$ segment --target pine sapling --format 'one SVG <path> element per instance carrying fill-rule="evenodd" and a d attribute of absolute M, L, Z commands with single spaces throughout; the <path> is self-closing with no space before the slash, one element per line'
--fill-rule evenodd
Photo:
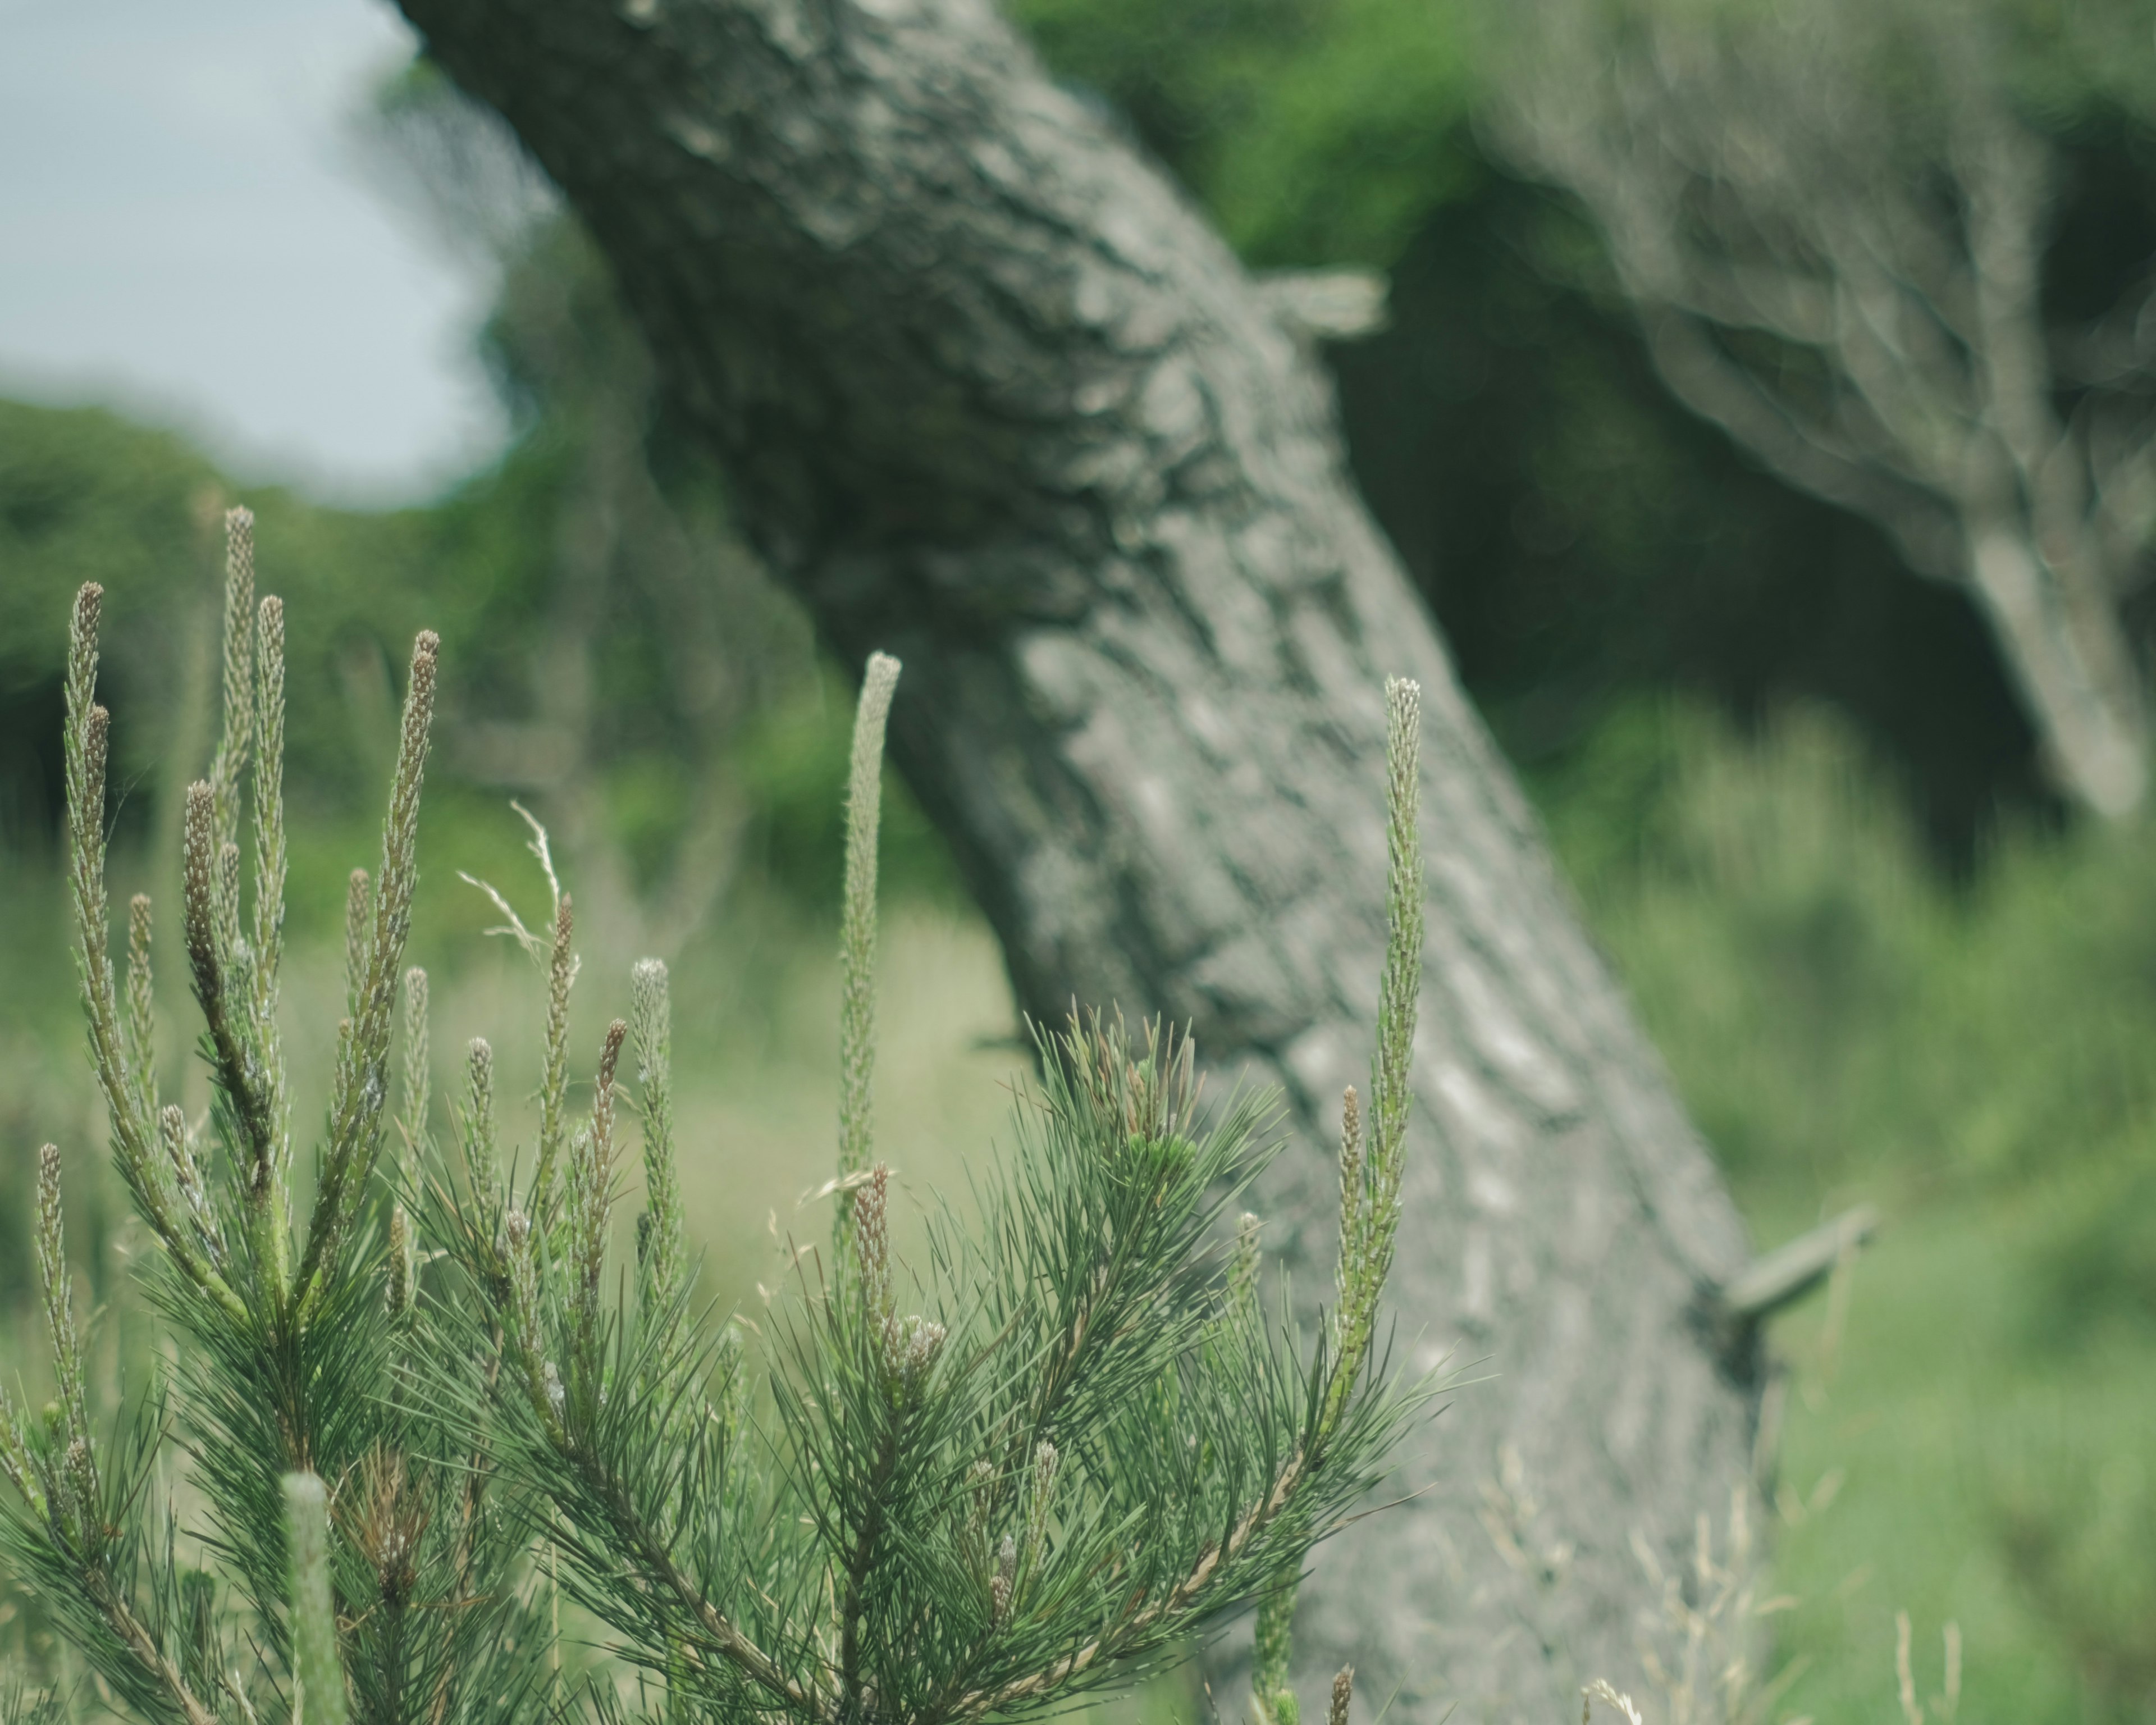
<path fill-rule="evenodd" d="M 1037 1035 L 1038 1076 L 1020 1091 L 1008 1157 L 975 1174 L 973 1223 L 932 1203 L 917 1262 L 900 1252 L 896 1182 L 873 1135 L 877 839 L 882 748 L 900 667 L 870 659 L 853 732 L 840 947 L 838 1213 L 830 1251 L 805 1247 L 768 1312 L 711 1326 L 696 1307 L 680 1178 L 669 974 L 653 959 L 628 973 L 631 1012 L 601 1037 L 587 1115 L 569 1104 L 569 1006 L 580 961 L 544 829 L 526 815 L 549 900 L 537 932 L 485 888 L 542 975 L 536 1140 L 527 1157 L 503 1141 L 495 1050 L 469 1042 L 449 1133 L 434 1132 L 427 975 L 405 963 L 439 650 L 431 634 L 414 644 L 377 868 L 349 877 L 343 1015 L 306 1213 L 294 1214 L 293 1113 L 279 1024 L 285 879 L 283 608 L 256 594 L 251 516 L 229 518 L 223 726 L 208 775 L 187 793 L 182 931 L 213 1095 L 203 1122 L 161 1096 L 154 1066 L 151 906 L 130 905 L 125 996 L 110 956 L 103 815 L 110 721 L 95 700 L 99 589 L 78 596 L 67 675 L 68 859 L 86 1026 L 120 1173 L 160 1248 L 148 1274 L 179 1353 L 172 1384 L 98 1435 L 64 1260 L 59 1152 L 41 1154 L 36 1255 L 58 1396 L 42 1421 L 0 1397 L 0 1542 L 122 1708 L 187 1725 L 462 1725 L 626 1710 L 616 1666 L 564 1681 L 560 1594 L 580 1605 L 632 1676 L 644 1717 L 809 1725 L 956 1725 L 1041 1714 L 1178 1656 L 1224 1613 L 1258 1607 L 1257 1702 L 1272 1725 L 1294 1725 L 1290 1635 L 1296 1588 L 1312 1544 L 1343 1525 L 1428 1392 L 1393 1382 L 1374 1344 L 1399 1223 L 1421 944 L 1414 685 L 1389 685 L 1388 941 L 1368 1116 L 1347 1095 L 1340 1146 L 1340 1258 L 1332 1309 L 1309 1334 L 1262 1298 L 1260 1223 L 1242 1204 L 1278 1147 L 1276 1104 L 1246 1093 L 1209 1104 L 1188 1036 L 1096 1012 Z M 634 1097 L 644 1191 L 633 1266 L 613 1266 L 624 1101 Z M 203 1521 L 183 1548 L 162 1451 L 181 1448 Z M 1333 1683 L 1328 1725 L 1348 1725 L 1352 1674 Z"/>
<path fill-rule="evenodd" d="M 1286 1676 L 1293 1588 L 1312 1543 L 1342 1525 L 1424 1394 L 1393 1384 L 1373 1355 L 1379 1297 L 1394 1247 L 1421 942 L 1414 686 L 1390 689 L 1390 923 L 1369 1143 L 1350 1097 L 1341 1159 L 1342 1251 L 1333 1310 L 1314 1339 L 1261 1314 L 1256 1218 L 1226 1224 L 1274 1150 L 1271 1104 L 1250 1096 L 1205 1106 L 1188 1039 L 1094 1015 L 1040 1040 L 1041 1075 L 1017 1112 L 1013 1160 L 978 1177 L 978 1226 L 932 1211 L 925 1261 L 908 1266 L 894 1247 L 892 1172 L 875 1156 L 872 1117 L 875 847 L 880 746 L 898 667 L 879 655 L 864 683 L 849 786 L 846 898 L 842 916 L 837 1257 L 798 1252 L 793 1291 L 761 1319 L 762 1387 L 750 1394 L 739 1327 L 705 1332 L 685 1301 L 664 968 L 647 960 L 632 973 L 633 1029 L 646 1156 L 634 1295 L 608 1313 L 603 1256 L 613 1236 L 612 1095 L 625 1028 L 617 1021 L 601 1047 L 592 1121 L 572 1144 L 562 1252 L 542 1250 L 542 1183 L 474 1162 L 492 1148 L 472 1130 L 429 1183 L 434 1213 L 470 1290 L 468 1350 L 498 1349 L 494 1461 L 548 1503 L 566 1589 L 610 1630 L 670 1719 L 755 1716 L 812 1725 L 945 1725 L 1047 1711 L 1176 1654 L 1223 1612 L 1260 1604 L 1263 1708 L 1292 1717 Z M 1353 1676 L 1342 1671 L 1331 1695 L 1331 1725 L 1346 1725 Z M 474 1194 L 509 1193 L 498 1238 Z M 542 1073 L 550 1069 L 560 989 L 550 985 Z M 542 953 L 498 893 L 509 931 Z"/>

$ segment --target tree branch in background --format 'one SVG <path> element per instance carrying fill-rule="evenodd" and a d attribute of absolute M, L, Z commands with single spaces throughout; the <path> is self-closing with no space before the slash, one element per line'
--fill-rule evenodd
<path fill-rule="evenodd" d="M 2061 788 L 2091 810 L 2118 817 L 2140 805 L 2150 776 L 2148 704 L 2120 603 L 2142 582 L 2156 513 L 2156 418 L 2143 395 L 2152 354 L 2116 338 L 2085 357 L 2078 382 L 2056 370 L 2040 292 L 2056 171 L 2051 148 L 2015 110 L 2004 22 L 1978 9 L 1820 0 L 1766 11 L 1544 3 L 1528 8 L 1496 133 L 1514 161 L 1577 195 L 1604 233 L 1622 288 L 1637 305 L 1660 372 L 1679 398 L 1793 484 L 1877 522 L 1919 572 L 1964 585 L 1988 624 Z M 2143 329 L 2153 299 L 2116 316 L 2114 328 Z"/>

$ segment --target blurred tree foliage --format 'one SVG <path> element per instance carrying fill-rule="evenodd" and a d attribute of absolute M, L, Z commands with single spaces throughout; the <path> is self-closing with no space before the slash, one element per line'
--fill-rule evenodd
<path fill-rule="evenodd" d="M 1635 702 L 1600 728 L 1591 743 L 1534 781 L 1561 857 L 1723 1163 L 1752 1194 L 1809 1209 L 1886 1172 L 1917 1195 L 2019 1188 L 2067 1168 L 2133 1170 L 2147 1152 L 2156 1030 L 2156 835 L 1996 834 L 1978 880 L 1958 891 L 1942 886 L 1904 807 L 1848 726 L 1820 707 L 1786 709 L 1748 741 L 1700 705 Z M 2124 1229 L 2108 1268 L 2084 1261 L 2086 1300 L 2061 1285 L 2058 1310 L 2155 1310 Z"/>
<path fill-rule="evenodd" d="M 211 535 L 229 490 L 206 459 L 168 434 L 143 429 L 100 410 L 54 411 L 9 403 L 0 408 L 0 732 L 9 748 L 3 807 L 13 845 L 37 846 L 58 815 L 57 668 L 73 590 L 85 579 L 103 582 L 114 597 L 113 670 L 147 718 L 116 728 L 122 829 L 150 814 L 157 778 L 176 744 L 208 750 L 206 720 L 187 713 L 191 679 L 204 703 L 212 632 Z M 306 763 L 298 793 L 312 799 L 311 814 L 331 810 L 358 786 L 367 749 L 357 750 L 348 696 L 359 681 L 387 675 L 364 662 L 402 631 L 428 584 L 425 558 L 436 525 L 420 511 L 364 516 L 317 509 L 280 490 L 257 494 L 266 533 L 286 572 L 285 590 L 321 613 L 293 642 L 293 753 Z M 481 632 L 490 595 L 473 583 L 449 598 L 442 626 L 469 638 Z"/>
<path fill-rule="evenodd" d="M 1258 267 L 1351 264 L 1389 267 L 1429 213 L 1462 196 L 1486 174 L 1479 153 L 1461 129 L 1475 95 L 1485 17 L 1468 7 L 1435 8 L 1415 0 L 1202 0 L 1166 7 L 1139 0 L 1016 0 L 1012 8 L 1057 72 L 1107 101 L 1204 201 L 1245 260 Z"/>
<path fill-rule="evenodd" d="M 2062 162 L 2024 86 L 2032 44 L 2005 8 L 1909 0 L 1790 0 L 1769 7 L 1675 7 L 1662 0 L 1522 0 L 1484 123 L 1508 159 L 1578 199 L 1589 212 L 1666 389 L 1789 485 L 1877 524 L 1912 569 L 1969 593 L 2007 668 L 2054 783 L 2082 808 L 2112 819 L 2136 808 L 2148 783 L 2149 724 L 2127 608 L 2146 581 L 2156 529 L 2155 275 L 2137 263 L 2100 285 L 2118 296 L 2082 310 L 2042 293 Z"/>
<path fill-rule="evenodd" d="M 821 876 L 844 773 L 848 711 L 795 609 L 766 583 L 730 532 L 716 475 L 659 420 L 645 362 L 594 254 L 572 224 L 549 220 L 506 273 L 483 348 L 518 421 L 508 456 L 429 507 L 372 514 L 322 508 L 284 491 L 252 488 L 265 586 L 291 601 L 290 755 L 299 869 L 316 855 L 327 872 L 371 819 L 392 744 L 400 646 L 424 625 L 444 637 L 444 699 L 436 818 L 514 829 L 506 799 L 530 798 L 574 850 L 582 878 L 672 924 L 638 931 L 664 942 L 683 935 L 742 865 L 813 915 L 834 901 Z M 214 525 L 237 491 L 182 441 L 98 410 L 59 411 L 0 403 L 0 845 L 20 857 L 44 851 L 59 813 L 59 680 L 69 596 L 85 579 L 107 586 L 110 669 L 122 696 L 116 816 L 122 842 L 153 843 L 177 791 L 208 757 Z M 902 797 L 888 817 L 895 889 L 943 891 L 948 878 L 933 833 Z M 293 891 L 295 916 L 336 915 L 341 890 L 327 876 Z"/>

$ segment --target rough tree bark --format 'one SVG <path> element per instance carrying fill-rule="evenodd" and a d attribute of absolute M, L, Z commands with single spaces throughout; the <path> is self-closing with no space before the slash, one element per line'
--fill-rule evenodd
<path fill-rule="evenodd" d="M 1052 1018 L 1076 999 L 1190 1019 L 1214 1062 L 1283 1086 L 1297 1141 L 1267 1197 L 1271 1239 L 1318 1281 L 1331 1271 L 1332 1137 L 1342 1086 L 1364 1080 L 1382 944 L 1382 678 L 1411 674 L 1425 685 L 1429 938 L 1418 1133 L 1395 1298 L 1411 1363 L 1489 1360 L 1409 1461 L 1413 1502 L 1366 1521 L 1321 1557 L 1297 1628 L 1312 1703 L 1319 1675 L 1352 1658 L 1373 1708 L 1396 1688 L 1405 1717 L 1563 1720 L 1594 1675 L 1639 1686 L 1639 1617 L 1660 1602 L 1633 1548 L 1635 1530 L 1675 1572 L 1703 1512 L 1720 1525 L 1751 1476 L 1755 1402 L 1748 1351 L 1717 1342 L 1704 1312 L 1747 1259 L 1740 1223 L 1654 1055 L 1583 932 L 1507 772 L 1460 694 L 1432 626 L 1351 487 L 1317 361 L 1195 213 L 1082 101 L 1056 87 L 981 0 L 403 0 L 440 63 L 513 125 L 597 234 L 681 405 L 731 465 L 751 536 L 850 662 L 881 647 L 905 660 L 893 747 L 1002 939 L 1022 1006 Z"/>

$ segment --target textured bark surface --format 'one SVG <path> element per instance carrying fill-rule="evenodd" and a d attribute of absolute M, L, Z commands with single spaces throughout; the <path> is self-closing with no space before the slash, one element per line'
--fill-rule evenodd
<path fill-rule="evenodd" d="M 1342 1085 L 1365 1081 L 1382 944 L 1382 678 L 1411 674 L 1425 685 L 1429 937 L 1416 1142 L 1395 1291 L 1403 1349 L 1414 1364 L 1488 1361 L 1408 1459 L 1411 1504 L 1365 1521 L 1322 1554 L 1297 1624 L 1306 1705 L 1348 1658 L 1373 1712 L 1398 1687 L 1397 1717 L 1564 1721 L 1596 1674 L 1640 1690 L 1639 1620 L 1659 1601 L 1634 1550 L 1635 1532 L 1675 1570 L 1702 1512 L 1720 1525 L 1749 1475 L 1754 1397 L 1705 1336 L 1701 1298 L 1746 1261 L 1741 1225 L 1666 1078 L 1580 927 L 1507 771 L 1457 688 L 1439 640 L 1345 474 L 1322 370 L 1194 211 L 973 0 L 403 0 L 439 60 L 512 122 L 599 238 L 672 388 L 736 473 L 746 526 L 850 662 L 886 648 L 906 664 L 891 731 L 899 764 L 951 840 L 1004 944 L 1024 1007 L 1055 1016 L 1075 998 L 1191 1020 L 1214 1064 L 1283 1086 L 1297 1139 L 1266 1197 L 1270 1235 L 1312 1288 L 1330 1276 L 1334 1204 L 1330 1139 Z"/>

